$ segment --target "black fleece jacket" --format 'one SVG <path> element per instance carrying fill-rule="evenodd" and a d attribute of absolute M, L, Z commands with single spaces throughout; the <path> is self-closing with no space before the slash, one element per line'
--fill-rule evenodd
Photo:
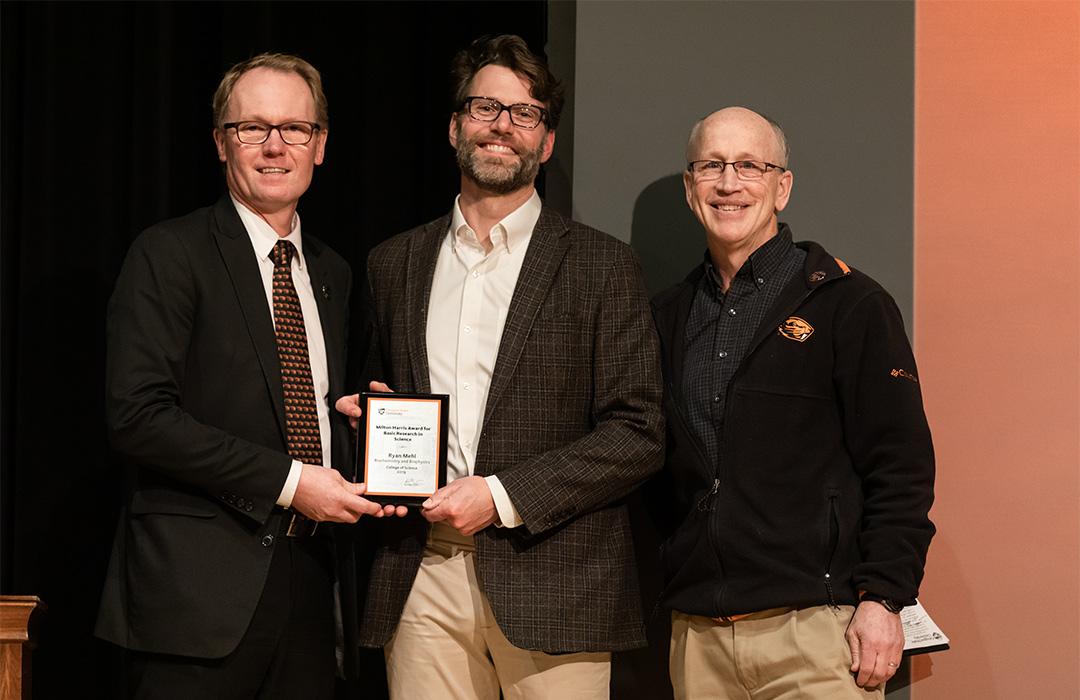
<path fill-rule="evenodd" d="M 759 611 L 775 607 L 856 604 L 861 590 L 907 604 L 916 597 L 934 528 L 927 515 L 933 500 L 934 457 L 914 361 L 900 313 L 890 295 L 870 278 L 835 259 L 815 242 L 800 242 L 807 254 L 803 271 L 788 284 L 756 332 L 745 357 L 728 386 L 721 463 L 711 465 L 689 425 L 682 395 L 685 327 L 701 265 L 681 283 L 652 300 L 661 342 L 668 435 L 664 488 L 649 498 L 665 505 L 661 512 L 667 525 L 661 555 L 665 584 L 662 605 L 690 614 L 722 616 Z"/>

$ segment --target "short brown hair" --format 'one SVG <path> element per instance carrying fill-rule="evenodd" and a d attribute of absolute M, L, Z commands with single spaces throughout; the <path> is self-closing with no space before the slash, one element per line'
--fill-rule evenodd
<path fill-rule="evenodd" d="M 327 100 L 322 87 L 321 74 L 310 63 L 295 55 L 279 53 L 262 53 L 245 61 L 235 64 L 224 75 L 213 96 L 213 111 L 214 125 L 221 128 L 236 81 L 245 73 L 256 68 L 267 68 L 281 72 L 290 72 L 298 74 L 308 84 L 314 100 L 317 122 L 325 128 L 328 127 L 328 109 Z"/>
<path fill-rule="evenodd" d="M 531 96 L 544 103 L 548 113 L 548 126 L 552 131 L 557 127 L 564 101 L 564 90 L 561 84 L 550 71 L 545 57 L 533 53 L 521 37 L 514 35 L 500 35 L 479 37 L 454 57 L 451 66 L 451 75 L 454 103 L 452 109 L 456 112 L 460 110 L 466 98 L 470 82 L 484 66 L 493 65 L 506 67 L 529 80 Z"/>

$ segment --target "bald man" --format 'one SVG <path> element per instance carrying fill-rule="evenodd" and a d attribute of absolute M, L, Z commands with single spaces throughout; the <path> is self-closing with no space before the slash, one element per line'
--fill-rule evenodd
<path fill-rule="evenodd" d="M 878 698 L 900 662 L 904 640 L 898 611 L 915 600 L 934 527 L 927 516 L 933 497 L 934 457 L 913 356 L 896 303 L 877 283 L 812 242 L 793 242 L 791 229 L 776 218 L 788 203 L 793 187 L 786 137 L 778 124 L 749 109 L 734 107 L 718 111 L 695 125 L 689 137 L 684 185 L 687 203 L 705 230 L 707 249 L 703 260 L 684 281 L 653 300 L 668 393 L 666 478 L 672 490 L 662 557 L 666 587 L 662 601 L 672 614 L 670 669 L 676 698 Z"/>

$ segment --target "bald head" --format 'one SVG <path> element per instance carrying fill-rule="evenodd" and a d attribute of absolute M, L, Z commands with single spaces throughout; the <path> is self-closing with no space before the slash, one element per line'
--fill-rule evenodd
<path fill-rule="evenodd" d="M 686 157 L 688 162 L 705 158 L 707 154 L 701 152 L 709 134 L 714 131 L 732 127 L 737 127 L 745 131 L 749 131 L 758 137 L 759 143 L 763 143 L 767 153 L 756 154 L 756 157 L 787 168 L 789 157 L 789 149 L 785 134 L 779 124 L 766 116 L 744 107 L 734 106 L 716 111 L 695 124 L 691 130 L 687 144 Z"/>

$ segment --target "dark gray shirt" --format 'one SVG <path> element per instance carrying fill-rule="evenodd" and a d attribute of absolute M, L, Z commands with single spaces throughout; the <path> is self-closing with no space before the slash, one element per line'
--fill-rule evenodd
<path fill-rule="evenodd" d="M 687 402 L 691 427 L 704 446 L 710 463 L 718 467 L 721 452 L 724 411 L 729 383 L 747 351 L 753 335 L 784 287 L 802 267 L 806 253 L 793 244 L 790 229 L 782 223 L 777 234 L 752 253 L 737 273 L 728 291 L 723 293 L 721 276 L 713 267 L 707 251 L 705 257 L 706 273 L 699 280 L 686 326 L 686 354 L 683 392 Z"/>

